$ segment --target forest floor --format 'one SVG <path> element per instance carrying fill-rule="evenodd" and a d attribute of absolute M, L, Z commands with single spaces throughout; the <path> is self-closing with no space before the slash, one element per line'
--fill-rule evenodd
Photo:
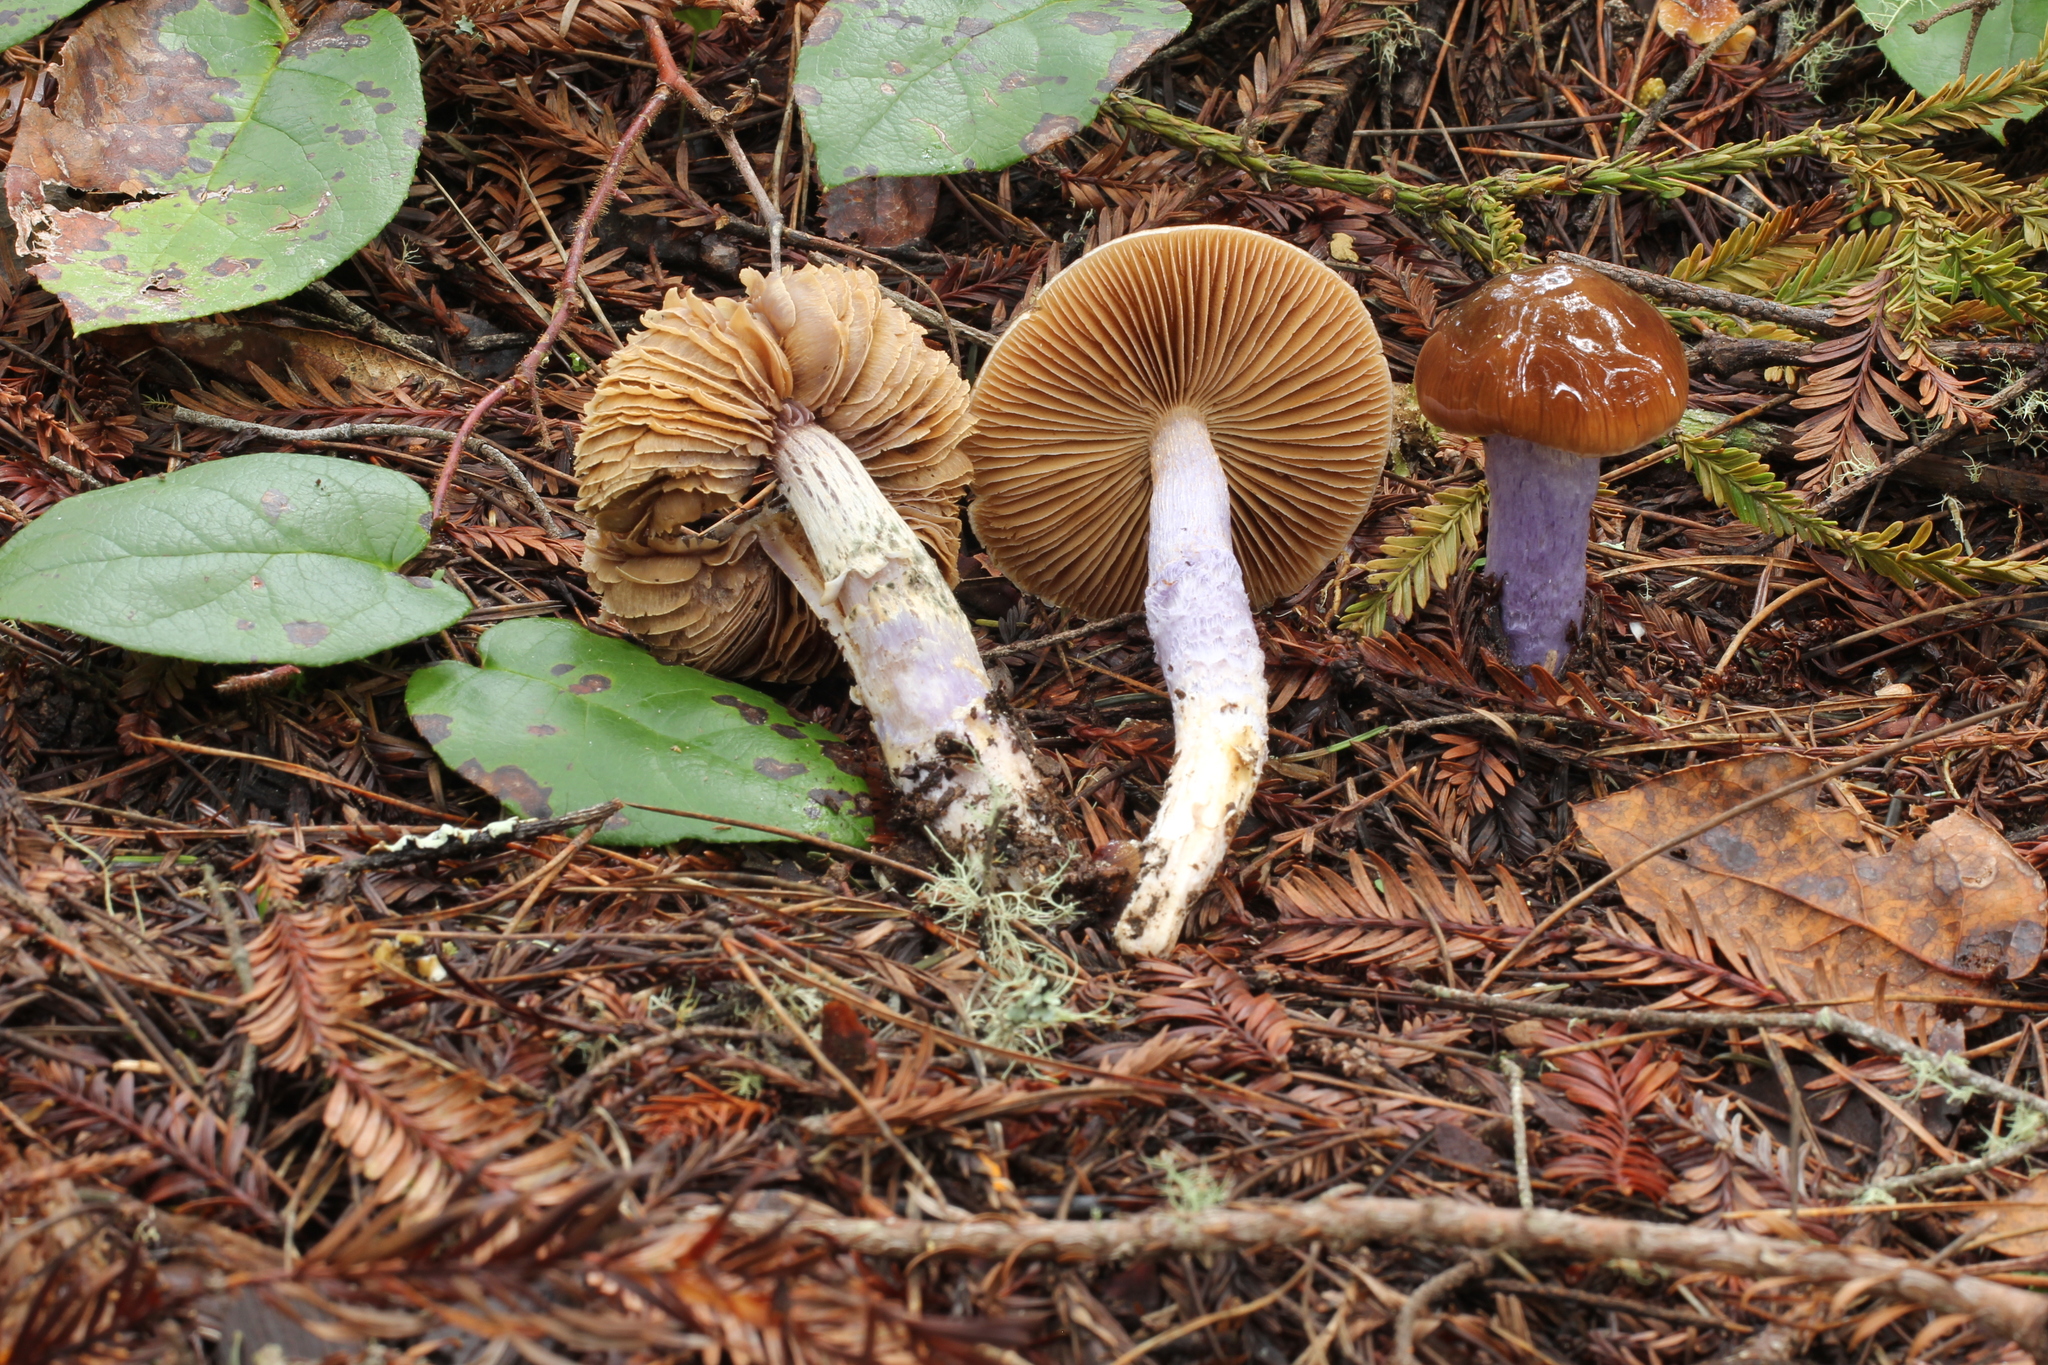
<path fill-rule="evenodd" d="M 2048 1188 L 2028 1154 L 2048 1144 L 2038 865 L 2048 865 L 2048 615 L 2030 572 L 1979 574 L 1980 597 L 1735 515 L 1738 497 L 1668 449 L 1611 466 L 1596 512 L 1587 641 L 1560 683 L 1527 684 L 1498 663 L 1471 531 L 1479 446 L 1409 427 L 1350 549 L 1307 590 L 1263 613 L 1274 752 L 1224 870 L 1171 957 L 1131 962 L 1110 946 L 1114 877 L 1069 900 L 1013 905 L 937 860 L 879 797 L 874 854 L 781 844 L 597 847 L 591 821 L 528 822 L 478 845 L 372 854 L 400 834 L 497 820 L 497 801 L 441 765 L 405 714 L 407 677 L 508 619 L 561 618 L 613 635 L 582 575 L 570 451 L 600 363 L 672 287 L 730 296 L 768 244 L 717 137 L 685 109 L 632 148 L 558 348 L 478 433 L 517 458 L 560 531 L 493 464 L 468 462 L 425 560 L 476 602 L 458 627 L 368 661 L 279 677 L 129 654 L 52 628 L 0 622 L 0 1358 L 187 1361 L 604 1359 L 1399 1362 L 2020 1361 L 2047 1342 Z M 430 130 L 407 208 L 329 282 L 270 313 L 75 338 L 58 303 L 10 260 L 0 285 L 0 517 L 17 526 L 84 489 L 280 443 L 243 428 L 400 423 L 451 431 L 540 334 L 582 203 L 655 80 L 638 0 L 403 1 L 426 68 Z M 1893 211 L 1822 156 L 1717 176 L 1694 194 L 1533 193 L 1514 202 L 1527 246 L 1834 310 L 1833 332 L 1693 326 L 1693 409 L 1744 427 L 1766 466 L 1855 531 L 1901 523 L 1987 562 L 2048 546 L 2037 328 L 1957 309 L 1925 335 L 1966 388 L 1939 439 L 1943 379 L 1884 350 Z M 677 49 L 784 199 L 789 259 L 857 262 L 942 315 L 968 373 L 1049 260 L 1143 227 L 1207 221 L 1259 228 L 1333 261 L 1371 304 L 1398 384 L 1440 311 L 1486 276 L 1485 232 L 1198 151 L 1109 117 L 1007 171 L 934 181 L 888 212 L 819 193 L 783 97 L 810 5 L 729 1 Z M 1236 143 L 1422 187 L 1601 162 L 1699 53 L 1622 0 L 1438 0 L 1322 12 L 1199 0 L 1185 41 L 1129 77 L 1132 93 Z M 958 589 L 1000 679 L 1070 799 L 1077 860 L 1103 862 L 1146 830 L 1174 751 L 1170 714 L 1142 620 L 1090 625 L 1019 594 L 968 540 Z M 1685 155 L 1858 117 L 1908 93 L 1844 0 L 1800 0 L 1762 15 L 1746 58 L 1697 69 L 1642 148 Z M 1655 841 L 1830 764 L 1840 771 L 1725 828 L 1747 843 L 1745 885 L 1595 881 Z M 1931 145 L 2029 187 L 2048 169 L 2047 115 L 2004 141 L 1955 127 Z M 841 677 L 767 691 L 851 744 L 883 788 L 865 716 Z M 446 443 L 359 433 L 299 445 L 434 480 Z M 1380 635 L 1345 624 L 1394 574 L 1414 591 Z M 6 55 L 16 103 L 67 28 Z M 1848 919 L 1811 881 L 1862 879 Z M 1956 1047 L 1984 1082 L 1943 1079 Z"/>

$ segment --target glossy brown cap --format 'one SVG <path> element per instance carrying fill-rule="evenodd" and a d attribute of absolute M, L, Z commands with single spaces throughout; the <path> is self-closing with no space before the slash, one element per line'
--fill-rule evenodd
<path fill-rule="evenodd" d="M 1544 265 L 1499 276 L 1484 284 L 1442 319 L 1421 350 L 1414 371 L 1414 393 L 1425 418 L 1444 430 L 1468 437 L 1508 436 L 1593 458 L 1630 451 L 1672 430 L 1684 410 L 1687 391 L 1687 361 L 1678 337 L 1658 309 L 1640 295 L 1596 272 L 1570 265 Z"/>
<path fill-rule="evenodd" d="M 661 657 L 725 676 L 801 682 L 828 672 L 837 656 L 828 634 L 759 545 L 759 521 L 779 514 L 761 508 L 735 514 L 767 462 L 785 401 L 800 403 L 852 451 L 952 582 L 960 537 L 958 509 L 969 467 L 958 446 L 967 422 L 967 389 L 946 355 L 927 346 L 921 327 L 882 295 L 876 275 L 864 269 L 816 265 L 768 278 L 744 271 L 745 300 L 671 292 L 663 308 L 642 315 L 644 329 L 608 360 L 586 412 L 576 452 L 580 510 L 591 514 L 597 527 L 586 543 L 585 568 L 609 612 Z"/>
<path fill-rule="evenodd" d="M 975 467 L 974 528 L 1006 576 L 1045 600 L 1098 619 L 1139 608 L 1146 582 L 1152 434 L 1164 413 L 1190 408 L 1204 419 L 1229 484 L 1233 546 L 1256 607 L 1300 589 L 1343 548 L 1374 493 L 1389 441 L 1391 390 L 1374 325 L 1352 286 L 1291 244 L 1245 229 L 1214 225 L 1149 230 L 1111 241 L 1056 276 L 989 354 L 975 387 L 973 431 L 963 445 Z"/>

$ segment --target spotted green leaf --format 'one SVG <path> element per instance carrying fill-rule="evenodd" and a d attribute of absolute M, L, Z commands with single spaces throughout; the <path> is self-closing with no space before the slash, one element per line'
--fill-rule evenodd
<path fill-rule="evenodd" d="M 142 652 L 217 663 L 330 664 L 357 659 L 444 628 L 465 615 L 470 603 L 454 586 L 398 572 L 427 542 L 428 499 L 415 483 L 393 471 L 338 458 L 300 454 L 251 454 L 209 462 L 68 498 L 50 508 L 0 547 L 0 617 L 40 621 Z"/>
<path fill-rule="evenodd" d="M 831 0 L 813 21 L 801 50 L 794 96 L 804 112 L 827 188 L 867 176 L 909 176 L 1000 169 L 1068 137 L 1090 121 L 1104 96 L 1187 24 L 1189 13 L 1175 0 Z"/>
<path fill-rule="evenodd" d="M 417 53 L 398 15 L 351 0 L 335 0 L 318 8 L 297 35 L 287 34 L 275 9 L 261 0 L 126 0 L 94 11 L 78 28 L 35 97 L 24 101 L 6 180 L 7 206 L 39 279 L 64 301 L 80 333 L 120 324 L 185 319 L 281 299 L 317 279 L 356 251 L 389 221 L 408 192 L 425 122 Z"/>
<path fill-rule="evenodd" d="M 872 829 L 864 780 L 843 768 L 830 731 L 801 723 L 766 695 L 682 666 L 662 665 L 643 649 L 560 620 L 507 621 L 488 630 L 479 642 L 480 668 L 448 660 L 413 674 L 406 699 L 414 726 L 447 765 L 500 800 L 509 811 L 530 819 L 587 808 L 613 799 L 734 818 L 861 845 Z M 768 842 L 775 834 L 626 808 L 609 821 L 596 840 L 615 845 L 662 844 L 685 838 L 719 842 Z"/>
<path fill-rule="evenodd" d="M 0 0 L 0 50 L 14 47 L 38 35 L 59 20 L 82 8 L 87 0 L 27 0 L 15 3 Z"/>

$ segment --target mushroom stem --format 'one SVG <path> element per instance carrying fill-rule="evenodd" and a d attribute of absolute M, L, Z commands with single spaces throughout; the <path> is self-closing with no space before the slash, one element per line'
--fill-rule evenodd
<path fill-rule="evenodd" d="M 1047 815 L 1050 805 L 1025 742 L 991 703 L 989 680 L 967 620 L 928 553 L 849 448 L 796 404 L 788 404 L 772 458 L 783 496 L 804 531 L 801 540 L 771 525 L 763 533 L 762 546 L 827 626 L 850 667 L 904 812 L 955 854 L 998 848 L 1028 870 L 1042 870 L 1056 844 Z"/>
<path fill-rule="evenodd" d="M 1599 484 L 1599 459 L 1496 434 L 1486 438 L 1488 499 L 1487 572 L 1502 580 L 1502 625 L 1512 665 L 1525 670 L 1538 664 L 1557 674 L 1577 637 L 1586 593 L 1586 556 L 1591 509 Z"/>
<path fill-rule="evenodd" d="M 1175 758 L 1157 815 L 1142 845 L 1138 883 L 1115 929 L 1116 944 L 1131 955 L 1162 955 L 1178 940 L 1191 905 L 1212 879 L 1254 791 L 1267 753 L 1264 659 L 1232 541 L 1228 484 L 1203 420 L 1183 408 L 1167 413 L 1152 436 L 1149 571 L 1145 605 L 1157 659 L 1169 691 L 1175 724 Z"/>

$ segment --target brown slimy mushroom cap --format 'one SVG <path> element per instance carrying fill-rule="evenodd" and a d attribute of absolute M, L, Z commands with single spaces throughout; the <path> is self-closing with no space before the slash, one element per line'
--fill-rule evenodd
<path fill-rule="evenodd" d="M 960 535 L 957 507 L 970 469 L 958 446 L 967 424 L 967 389 L 946 356 L 927 347 L 920 326 L 884 298 L 872 271 L 813 265 L 772 279 L 745 271 L 746 300 L 710 299 L 672 291 L 663 308 L 643 315 L 644 330 L 606 362 L 578 441 L 579 507 L 595 516 L 584 565 L 609 610 L 660 657 L 724 675 L 804 682 L 826 673 L 838 656 L 822 624 L 759 546 L 758 533 L 774 513 L 755 509 L 720 523 L 759 486 L 786 402 L 798 403 L 848 446 L 953 581 Z"/>
<path fill-rule="evenodd" d="M 1137 232 L 1091 252 L 1052 281 L 988 356 L 974 394 L 975 427 L 965 446 L 975 465 L 975 529 L 1007 576 L 1041 598 L 1097 618 L 1138 609 L 1146 584 L 1152 435 L 1165 415 L 1184 409 L 1204 420 L 1229 484 L 1232 539 L 1251 602 L 1259 607 L 1303 587 L 1347 543 L 1378 481 L 1390 430 L 1390 393 L 1376 332 L 1364 306 L 1351 286 L 1297 247 L 1246 229 L 1202 225 Z"/>
<path fill-rule="evenodd" d="M 1644 297 L 1594 271 L 1560 263 L 1498 275 L 1465 299 L 1440 322 L 1417 357 L 1413 389 L 1424 416 L 1446 431 L 1469 437 L 1508 436 L 1591 458 L 1630 451 L 1672 429 L 1684 410 L 1688 380 L 1685 353 L 1672 327 Z"/>

